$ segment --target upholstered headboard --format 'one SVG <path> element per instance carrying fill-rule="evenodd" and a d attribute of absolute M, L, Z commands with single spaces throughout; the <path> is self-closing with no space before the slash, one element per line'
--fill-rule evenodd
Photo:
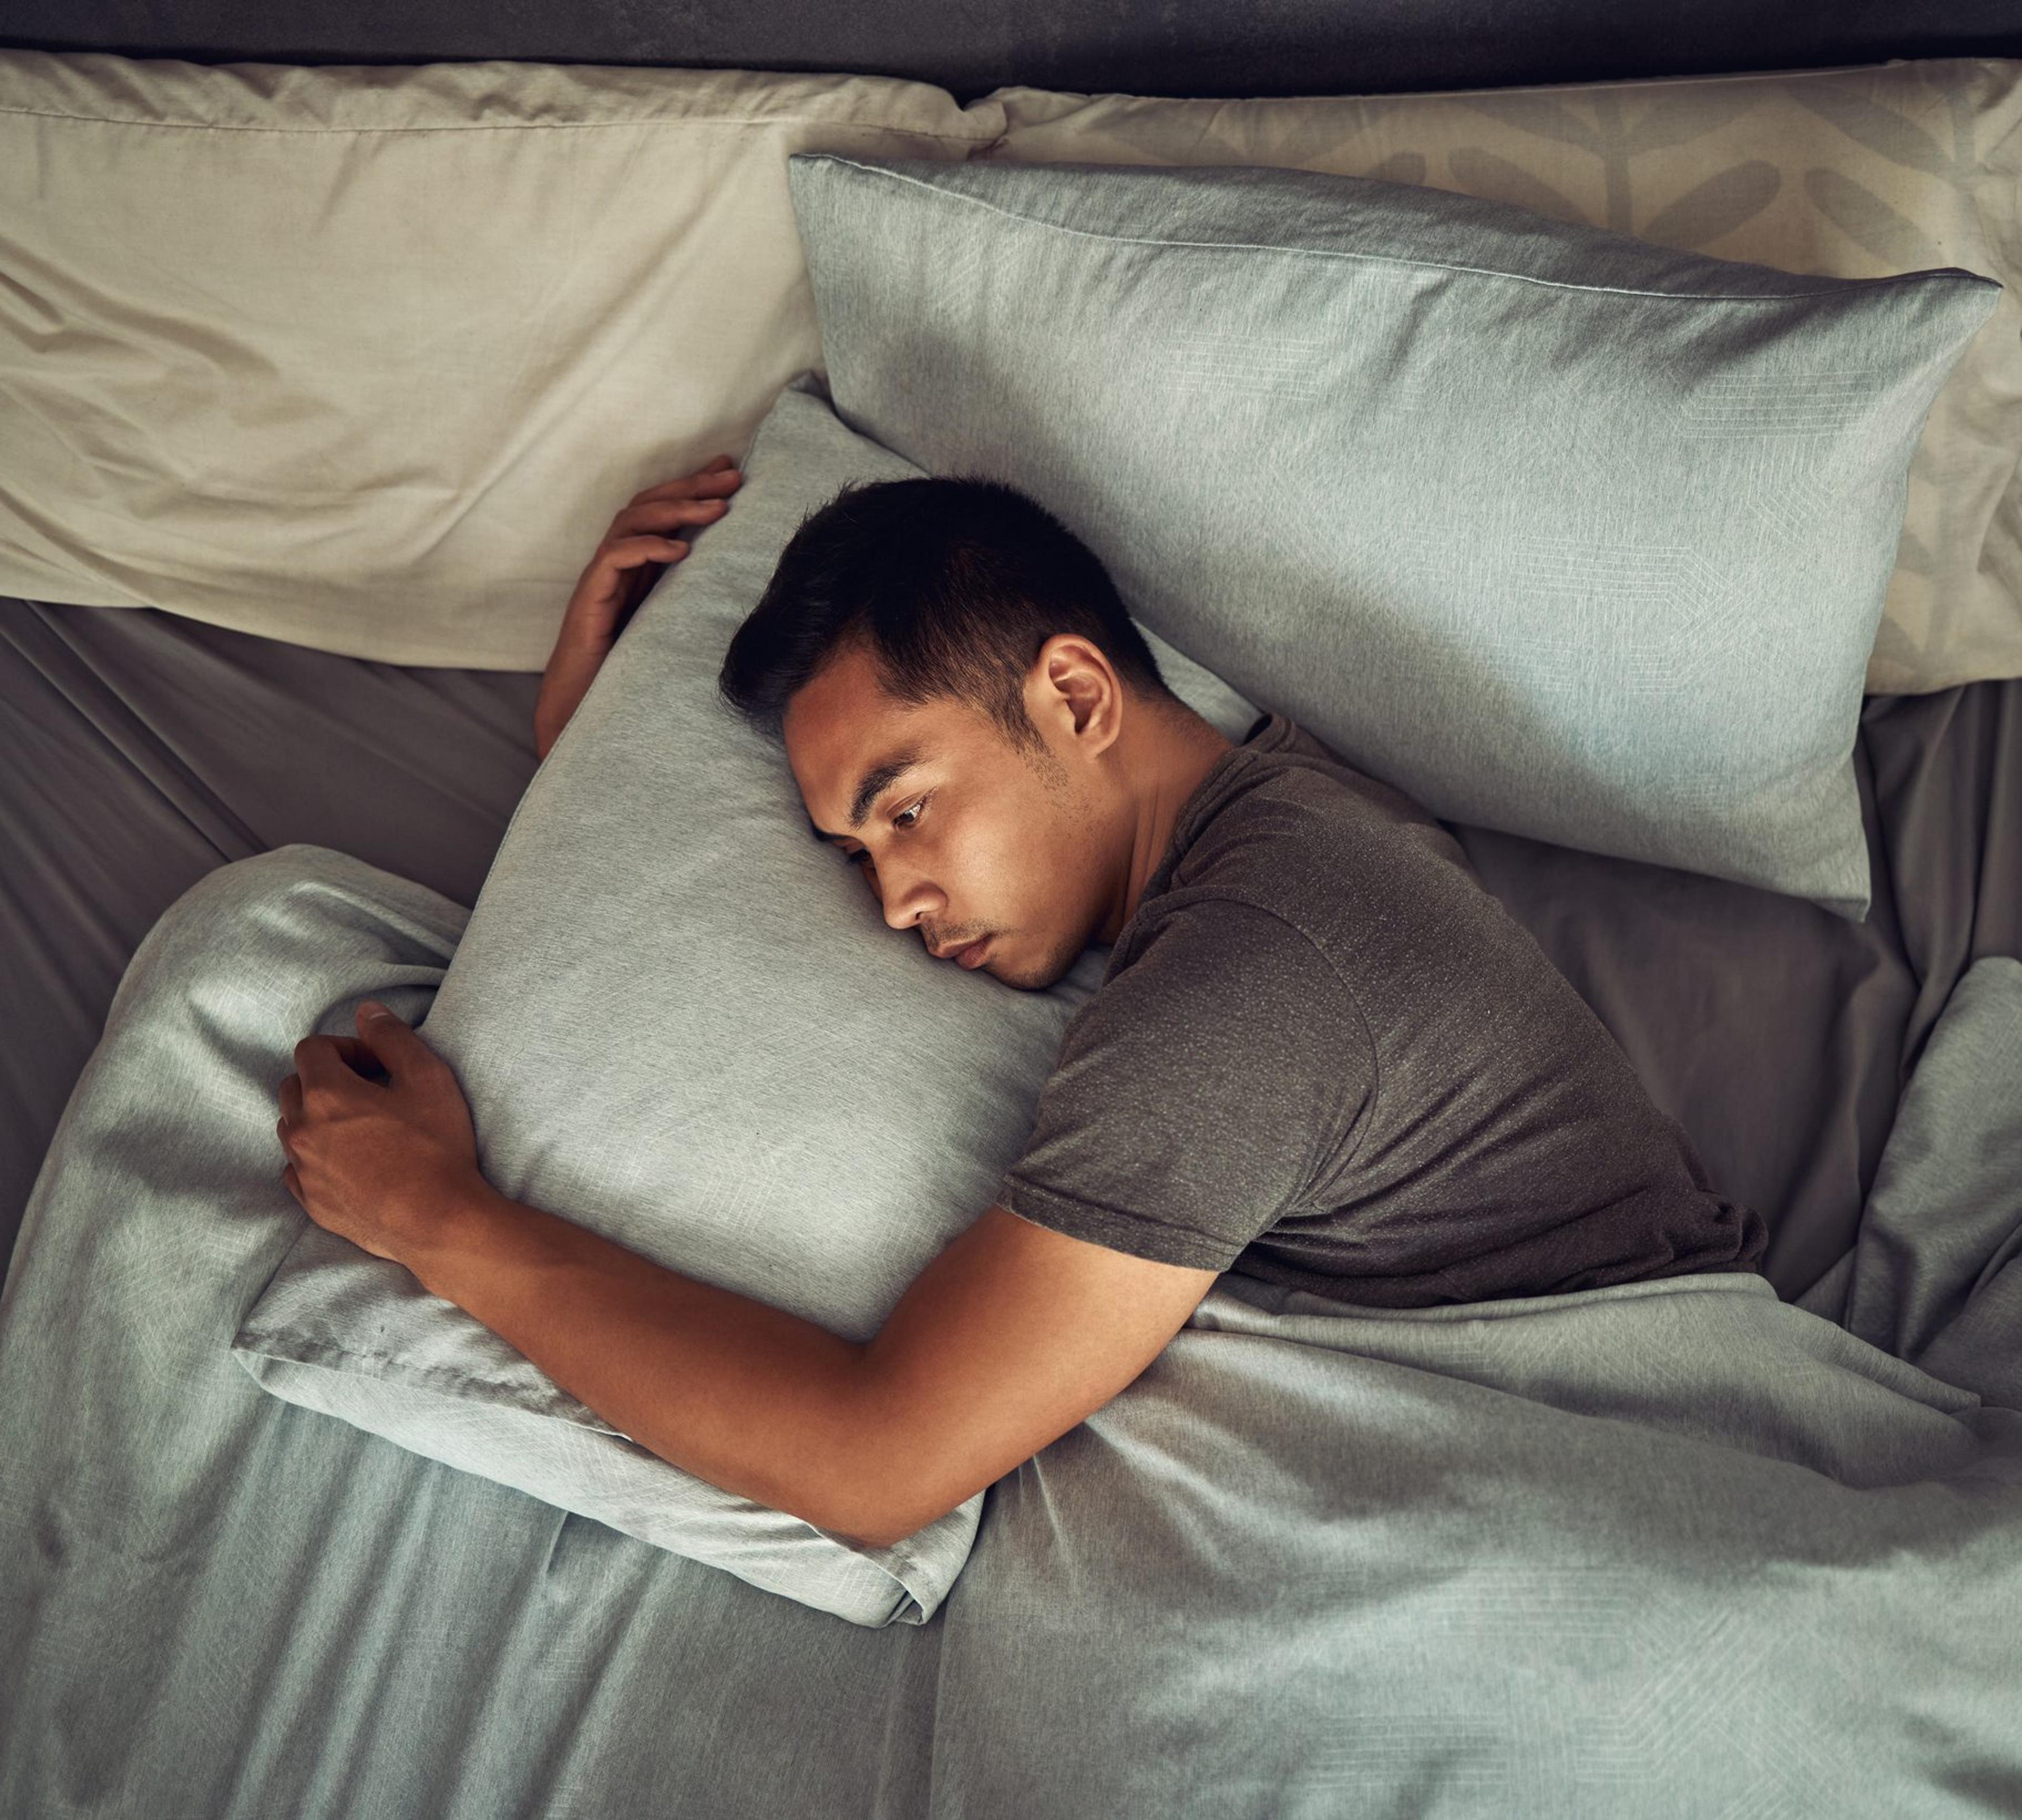
<path fill-rule="evenodd" d="M 398 63 L 491 59 L 881 75 L 932 82 L 965 102 L 999 86 L 1195 97 L 1379 93 L 1871 64 L 1893 57 L 2022 56 L 2022 20 L 2009 0 L 1693 0 L 1685 5 L 1624 6 L 1617 0 L 1115 0 L 1099 7 L 1071 0 L 860 0 L 836 7 L 799 0 L 687 0 L 670 5 L 623 0 L 9 0 L 0 9 L 0 46 L 214 62 Z"/>

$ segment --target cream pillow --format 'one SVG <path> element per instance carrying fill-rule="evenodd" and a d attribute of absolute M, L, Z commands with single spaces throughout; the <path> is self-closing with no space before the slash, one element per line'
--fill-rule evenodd
<path fill-rule="evenodd" d="M 786 156 L 798 149 L 958 160 L 1002 129 L 995 103 L 962 109 L 938 87 L 881 78 L 485 62 L 407 67 L 229 65 L 0 51 L 0 592 L 92 605 L 150 605 L 239 629 L 384 662 L 542 669 L 571 587 L 615 513 L 639 489 L 745 447 L 783 381 L 819 361 L 816 330 L 786 184 Z"/>
<path fill-rule="evenodd" d="M 1506 202 L 1682 250 L 1805 273 L 1861 278 L 1954 265 L 2001 279 L 2006 292 L 1935 401 L 1911 468 L 1906 520 L 1866 684 L 1872 692 L 1916 692 L 2022 672 L 2022 61 L 1948 59 L 1825 71 L 1378 97 L 1191 101 L 1002 88 L 987 99 L 1004 108 L 1008 130 L 991 159 L 1119 164 L 1264 165 L 1387 179 Z"/>

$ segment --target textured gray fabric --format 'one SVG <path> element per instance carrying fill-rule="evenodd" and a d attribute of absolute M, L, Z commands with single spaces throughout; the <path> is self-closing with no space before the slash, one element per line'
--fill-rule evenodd
<path fill-rule="evenodd" d="M 1563 1293 L 1712 1270 L 1754 1269 L 1767 1242 L 1761 1216 L 1715 1191 L 1681 1128 L 1655 1107 L 1621 1049 L 1530 936 L 1483 886 L 1451 835 L 1409 799 L 1347 768 L 1303 730 L 1275 715 L 1215 764 L 1181 809 L 1166 850 L 1111 950 L 1099 991 L 1074 1016 L 1037 1105 L 1035 1132 L 998 1191 L 998 1203 L 1035 1222 L 1147 1258 L 1244 1275 L 1349 1303 L 1403 1308 Z"/>
<path fill-rule="evenodd" d="M 461 908 L 345 855 L 298 844 L 217 870 L 175 903 L 137 952 L 37 1186 L 0 1315 L 0 1402 L 9 1424 L 0 1545 L 0 1812 L 56 1820 L 115 1813 L 491 1820 L 500 1813 L 1060 1816 L 1427 1811 L 1464 1815 L 1975 1815 L 2022 1804 L 2011 1662 L 2022 1597 L 2022 1413 L 1974 1399 L 2013 1362 L 2013 1329 L 1973 1331 L 1984 1296 L 2010 1293 L 2017 1203 L 1991 1206 L 1945 1158 L 2022 1149 L 2022 1101 L 1983 1088 L 1976 1060 L 2022 1043 L 2022 967 L 1996 961 L 1966 976 L 1910 1086 L 1920 1136 L 1887 1158 L 1902 1242 L 1873 1249 L 1864 1280 L 1878 1319 L 1905 1310 L 1927 1356 L 1951 1343 L 1955 1388 L 1736 1275 L 1425 1311 L 1345 1311 L 1226 1278 L 1157 1361 L 1110 1405 L 994 1486 L 964 1574 L 929 1624 L 856 1627 L 261 1393 L 228 1358 L 232 1332 L 304 1222 L 279 1180 L 271 1092 L 301 1033 L 341 1032 L 366 995 L 416 1018 L 454 949 Z M 1919 1283 L 1973 1275 L 1981 1286 L 1953 1317 Z"/>
<path fill-rule="evenodd" d="M 2022 961 L 1990 957 L 1974 964 L 1954 990 L 1903 1101 L 1856 1245 L 1803 1302 L 1871 1343 L 1996 1402 L 2022 1410 L 2022 1121 L 2013 1112 L 2022 1103 Z M 1975 1102 L 2009 1113 L 1963 1127 L 1956 1109 Z M 1932 1207 L 1957 1210 L 1953 1220 L 1931 1222 Z"/>
<path fill-rule="evenodd" d="M 1790 275 L 1428 188 L 1270 169 L 926 164 L 821 155 L 788 161 L 834 401 L 844 420 L 933 472 L 982 472 L 1030 491 L 1086 538 L 1142 619 L 1231 683 L 1447 819 L 1802 895 L 1857 920 L 1871 894 L 1849 750 L 1903 514 L 1907 465 L 1936 388 L 1993 308 L 2000 286 L 1956 268 L 1874 281 Z"/>
<path fill-rule="evenodd" d="M 722 654 L 801 520 L 850 480 L 907 477 L 917 471 L 843 427 L 810 380 L 784 391 L 755 439 L 734 505 L 644 603 L 516 811 L 424 1032 L 456 1068 L 473 1109 L 484 1171 L 494 1185 L 675 1268 L 867 1340 L 921 1268 L 989 1205 L 999 1176 L 1024 1140 L 1067 1017 L 1093 990 L 1107 950 L 1092 948 L 1057 986 L 1034 994 L 951 968 L 887 928 L 850 865 L 811 833 L 782 748 L 738 720 L 714 691 Z M 923 1621 L 966 1557 L 982 1494 L 890 1549 L 862 1550 L 823 1530 L 703 1483 L 620 1436 L 462 1310 L 421 1290 L 409 1272 L 308 1225 L 238 1336 L 239 1357 L 268 1390 L 863 1625 Z M 1249 705 L 1162 646 L 1174 688 L 1239 732 L 1254 715 Z"/>

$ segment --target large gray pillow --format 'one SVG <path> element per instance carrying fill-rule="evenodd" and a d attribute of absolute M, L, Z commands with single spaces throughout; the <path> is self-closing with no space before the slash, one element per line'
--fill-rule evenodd
<path fill-rule="evenodd" d="M 1760 885 L 1863 917 L 1871 887 L 1851 755 L 1865 673 L 1903 522 L 1908 464 L 1935 392 L 1999 296 L 1998 283 L 1954 268 L 1866 281 L 1801 275 L 1673 250 L 1504 205 L 1429 188 L 1280 170 L 925 162 L 797 154 L 789 169 L 835 405 L 844 420 L 931 471 L 988 473 L 1035 494 L 1097 551 L 1139 618 L 1239 688 L 1448 819 Z"/>
<path fill-rule="evenodd" d="M 757 433 L 733 505 L 644 601 L 517 808 L 422 1030 L 454 1067 L 472 1104 L 483 1169 L 493 1186 L 675 1268 L 867 1341 L 922 1267 L 984 1210 L 1024 1142 L 1068 1019 L 1098 983 L 1108 950 L 1092 946 L 1061 982 L 1035 994 L 950 966 L 890 930 L 853 866 L 812 833 L 782 749 L 738 719 L 716 694 L 721 658 L 798 523 L 849 480 L 912 477 L 918 470 L 842 426 L 811 375 L 784 389 Z M 308 1223 L 234 1340 L 239 1361 L 273 1392 L 860 1624 L 925 1621 L 967 1559 L 983 1494 L 890 1548 L 861 1549 L 801 1519 L 720 1490 L 651 1454 L 601 1421 L 498 1336 L 392 1265 Z M 1241 738 L 1256 710 L 1154 638 L 1169 683 L 1232 738 Z"/>

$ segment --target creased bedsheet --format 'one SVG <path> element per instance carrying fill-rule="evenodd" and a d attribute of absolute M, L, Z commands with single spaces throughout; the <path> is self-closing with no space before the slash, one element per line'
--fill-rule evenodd
<path fill-rule="evenodd" d="M 301 1035 L 342 1030 L 364 996 L 422 1018 L 466 917 L 438 892 L 331 850 L 297 843 L 214 870 L 177 899 L 135 954 L 36 1183 L 0 1319 L 0 1814 L 10 1816 L 780 1815 L 1974 1814 L 2022 1809 L 2022 961 L 1983 959 L 1952 992 L 1907 1090 L 1852 1251 L 1796 1307 L 1758 1277 L 1718 1275 L 1430 1311 L 1352 1311 L 1225 1276 L 1155 1364 L 1120 1397 L 991 1488 L 971 1560 L 933 1622 L 865 1630 L 267 1395 L 232 1360 L 229 1338 L 303 1219 L 279 1181 L 272 1101 Z"/>

